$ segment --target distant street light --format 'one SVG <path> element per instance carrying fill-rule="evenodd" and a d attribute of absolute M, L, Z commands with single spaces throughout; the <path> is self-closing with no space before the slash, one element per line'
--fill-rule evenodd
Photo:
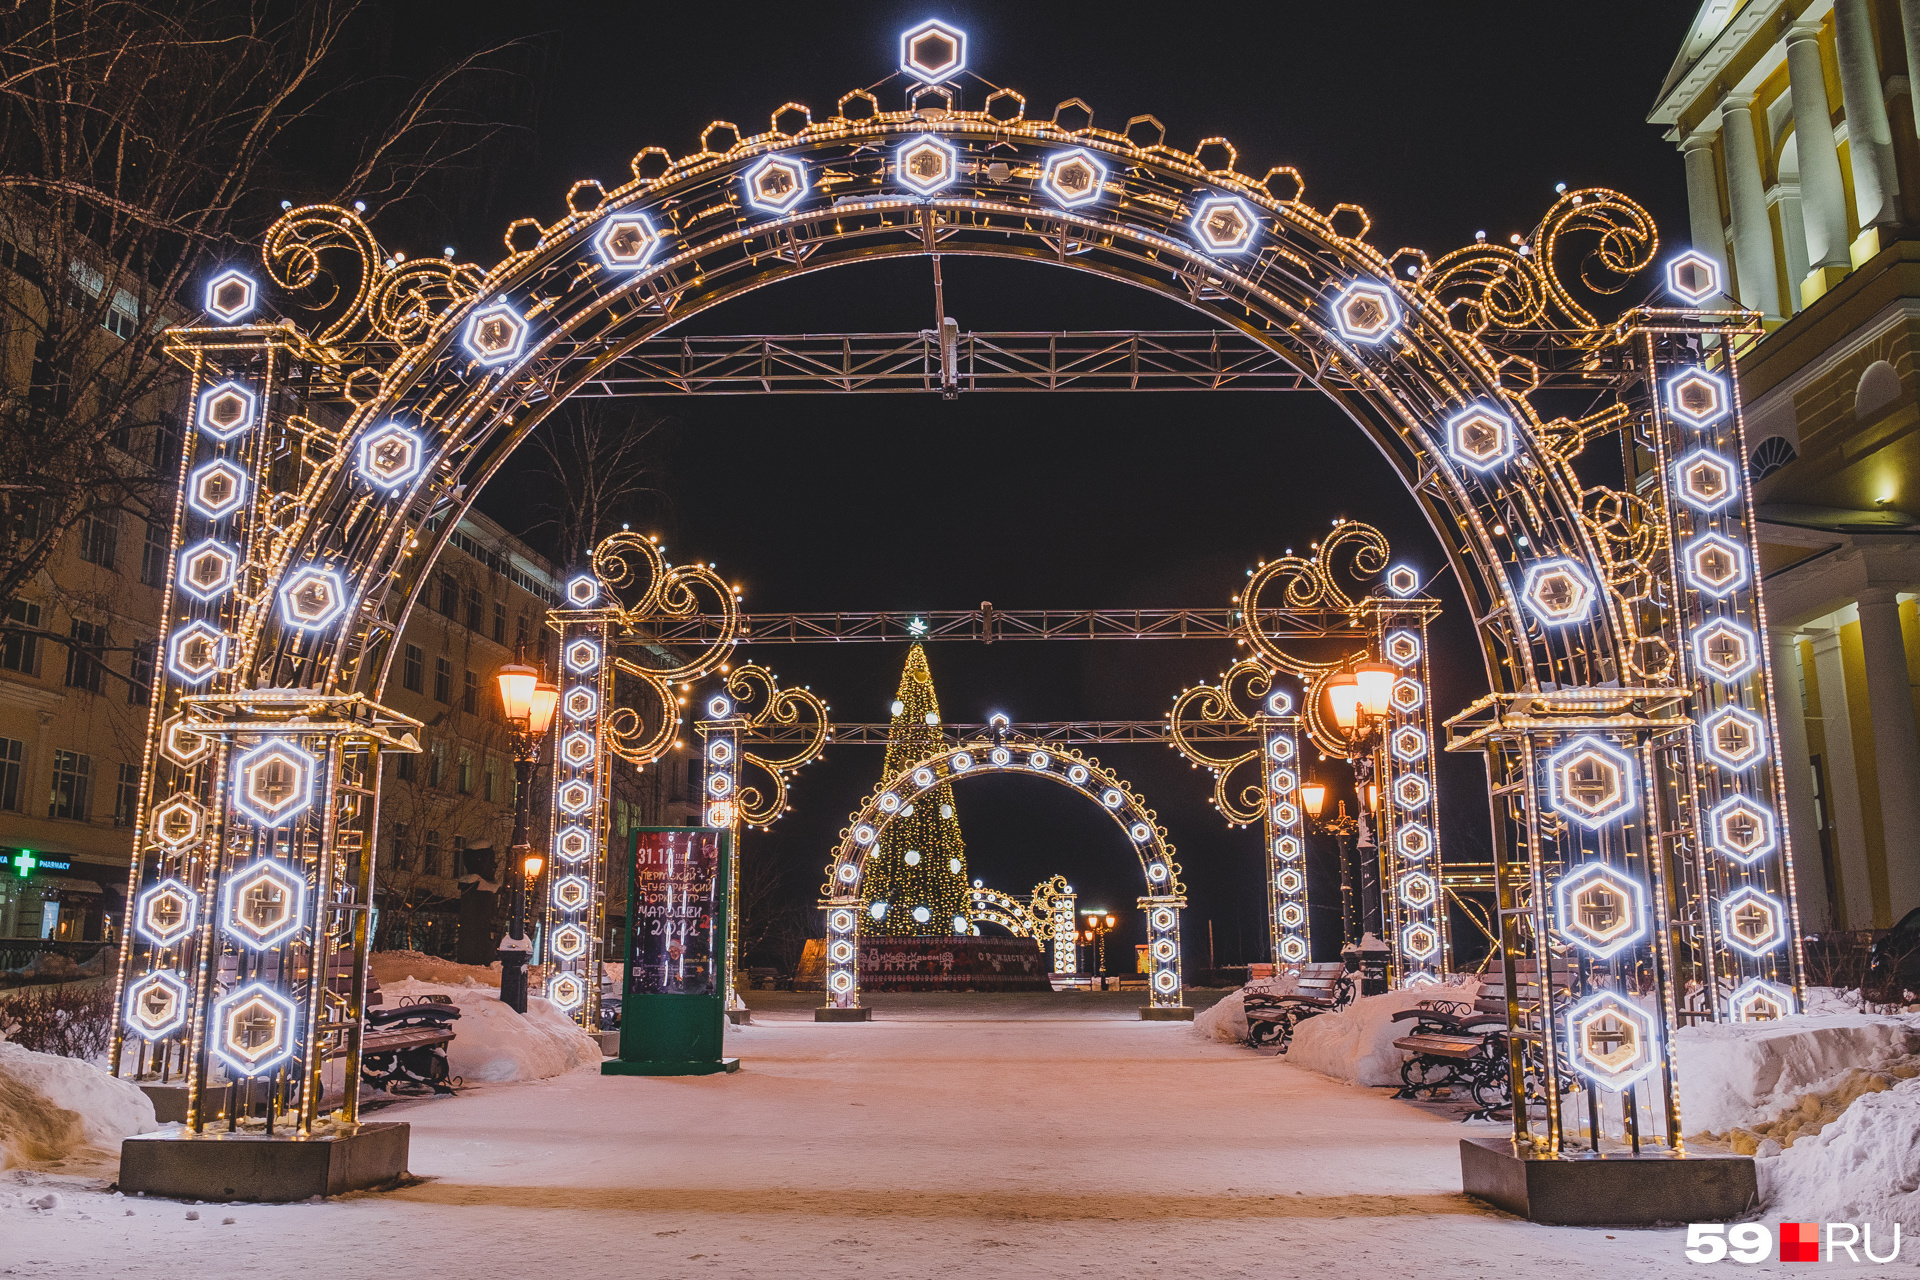
<path fill-rule="evenodd" d="M 558 686 L 540 680 L 537 668 L 518 663 L 502 665 L 497 674 L 504 712 L 512 733 L 516 780 L 515 821 L 510 859 L 519 865 L 508 870 L 514 881 L 510 929 L 498 952 L 502 967 L 501 1000 L 521 1014 L 526 1014 L 528 994 L 527 967 L 532 949 L 526 935 L 527 891 L 544 866 L 544 857 L 531 848 L 530 829 L 531 794 L 540 748 L 550 728 L 559 697 Z"/>

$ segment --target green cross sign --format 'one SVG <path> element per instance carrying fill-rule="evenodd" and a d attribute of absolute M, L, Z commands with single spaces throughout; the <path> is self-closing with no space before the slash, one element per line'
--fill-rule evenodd
<path fill-rule="evenodd" d="M 31 850 L 21 849 L 12 861 L 18 869 L 19 878 L 27 878 L 37 863 L 35 856 Z"/>

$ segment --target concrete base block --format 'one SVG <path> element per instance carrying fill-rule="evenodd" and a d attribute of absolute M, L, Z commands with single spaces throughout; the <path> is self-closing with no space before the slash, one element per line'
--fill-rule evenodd
<path fill-rule="evenodd" d="M 407 1172 L 411 1125 L 382 1121 L 315 1137 L 218 1132 L 195 1134 L 180 1132 L 139 1135 L 123 1140 L 118 1190 L 124 1192 L 193 1200 L 288 1202 L 393 1184 Z"/>
<path fill-rule="evenodd" d="M 713 1060 L 687 1061 L 633 1061 L 618 1059 L 603 1062 L 601 1069 L 603 1076 L 623 1075 L 640 1076 L 695 1076 L 738 1072 L 741 1061 L 735 1057 Z"/>
<path fill-rule="evenodd" d="M 183 1083 L 143 1084 L 139 1086 L 154 1106 L 156 1119 L 159 1123 L 184 1123 L 187 1117 L 187 1101 L 188 1087 Z"/>
<path fill-rule="evenodd" d="M 617 1057 L 620 1049 L 620 1032 L 617 1030 L 596 1032 L 595 1037 L 599 1043 L 603 1057 Z"/>
<path fill-rule="evenodd" d="M 751 1010 L 746 1008 L 725 1010 L 726 1016 L 733 1025 L 751 1025 L 752 1021 Z"/>
<path fill-rule="evenodd" d="M 865 1007 L 853 1008 L 842 1008 L 827 1006 L 814 1008 L 815 1022 L 865 1022 L 871 1020 L 871 1009 Z"/>
<path fill-rule="evenodd" d="M 1176 1007 L 1164 1007 L 1142 1006 L 1139 1011 L 1141 1019 L 1147 1021 L 1193 1021 L 1196 1011 L 1191 1007 L 1180 1006 Z"/>
<path fill-rule="evenodd" d="M 1723 1220 L 1749 1212 L 1757 1201 L 1756 1171 L 1751 1157 L 1715 1154 L 1674 1156 L 1664 1148 L 1643 1148 L 1643 1155 L 1569 1152 L 1557 1158 L 1519 1157 L 1508 1137 L 1472 1137 L 1460 1141 L 1464 1193 L 1539 1224 L 1632 1226 Z"/>

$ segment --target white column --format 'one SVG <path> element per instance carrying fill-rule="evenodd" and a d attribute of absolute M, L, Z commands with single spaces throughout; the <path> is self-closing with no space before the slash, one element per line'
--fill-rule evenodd
<path fill-rule="evenodd" d="M 1832 928 L 1833 919 L 1820 843 L 1803 699 L 1798 637 L 1792 630 L 1778 629 L 1769 632 L 1776 703 L 1774 710 L 1779 729 L 1780 770 L 1785 792 L 1786 833 L 1790 838 L 1801 925 L 1810 932 Z"/>
<path fill-rule="evenodd" d="M 1912 690 L 1896 594 L 1891 588 L 1862 591 L 1858 603 L 1864 667 L 1870 711 L 1891 906 L 1890 925 L 1920 904 L 1920 729 L 1913 710 Z"/>
<path fill-rule="evenodd" d="M 1751 113 L 1752 95 L 1728 95 L 1720 102 L 1739 303 L 1772 319 L 1780 316 L 1780 297 L 1773 251 L 1773 237 L 1768 217 Z"/>
<path fill-rule="evenodd" d="M 1873 928 L 1872 894 L 1868 875 L 1863 818 L 1838 628 L 1813 631 L 1813 646 L 1822 715 L 1827 811 L 1834 835 L 1836 869 L 1847 928 L 1856 930 Z"/>
<path fill-rule="evenodd" d="M 1899 7 L 1906 51 L 1910 85 L 1909 100 L 1915 119 L 1916 131 L 1920 133 L 1920 0 L 1900 0 Z"/>
<path fill-rule="evenodd" d="M 1722 282 L 1728 280 L 1725 231 L 1721 216 L 1719 191 L 1712 151 L 1712 133 L 1697 129 L 1680 144 L 1684 160 L 1688 200 L 1691 247 L 1714 260 L 1720 268 Z"/>
<path fill-rule="evenodd" d="M 1892 141 L 1866 0 L 1836 0 L 1834 11 L 1836 50 L 1849 136 L 1850 162 L 1853 177 L 1857 221 L 1863 228 L 1897 221 L 1898 180 Z"/>
<path fill-rule="evenodd" d="M 1786 40 L 1808 259 L 1814 272 L 1826 267 L 1851 268 L 1843 183 L 1834 140 L 1818 41 L 1819 21 L 1800 21 L 1789 27 Z"/>
<path fill-rule="evenodd" d="M 1804 279 L 1809 269 L 1806 256 L 1804 223 L 1802 217 L 1800 190 L 1797 181 L 1789 182 L 1783 180 L 1775 187 L 1783 247 L 1785 254 L 1788 278 L 1792 280 Z M 1800 308 L 1800 301 L 1794 289 L 1789 299 L 1790 306 L 1797 312 Z"/>

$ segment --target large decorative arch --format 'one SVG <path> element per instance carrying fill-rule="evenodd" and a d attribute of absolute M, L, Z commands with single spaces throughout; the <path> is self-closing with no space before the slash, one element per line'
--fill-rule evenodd
<path fill-rule="evenodd" d="M 1138 900 L 1148 919 L 1150 1009 L 1178 1009 L 1182 1004 L 1179 914 L 1186 901 L 1173 848 L 1155 814 L 1126 782 L 1088 755 L 1006 731 L 1001 717 L 992 736 L 962 742 L 900 771 L 864 799 L 843 830 L 820 892 L 827 922 L 827 1002 L 834 1009 L 859 1009 L 860 886 L 865 864 L 888 825 L 928 791 L 973 777 L 1003 773 L 1042 778 L 1082 794 L 1120 827 L 1140 861 L 1147 892 Z"/>
<path fill-rule="evenodd" d="M 182 460 L 161 646 L 169 661 L 153 709 L 130 900 L 172 879 L 198 894 L 191 927 L 137 922 L 120 971 L 123 995 L 159 972 L 193 976 L 187 1019 L 200 1074 L 220 1047 L 213 958 L 222 948 L 269 949 L 216 905 L 231 877 L 272 862 L 308 884 L 306 921 L 275 940 L 278 997 L 285 1061 L 299 1062 L 301 1129 L 316 1116 L 322 1040 L 357 1052 L 358 996 L 331 1002 L 317 961 L 344 930 L 363 954 L 382 750 L 413 748 L 409 728 L 378 707 L 402 629 L 460 515 L 530 431 L 567 396 L 620 376 L 625 359 L 696 315 L 760 288 L 844 266 L 902 257 L 987 256 L 1097 274 L 1162 295 L 1263 346 L 1342 407 L 1385 455 L 1423 509 L 1461 584 L 1495 694 L 1453 724 L 1449 747 L 1489 754 L 1506 956 L 1528 953 L 1553 933 L 1618 968 L 1640 958 L 1659 974 L 1670 1027 L 1674 983 L 1701 982 L 1718 1017 L 1793 1004 L 1800 983 L 1793 883 L 1773 742 L 1770 668 L 1734 363 L 1755 316 L 1724 310 L 1713 261 L 1694 253 L 1670 262 L 1665 282 L 1684 307 L 1640 307 L 1602 323 L 1583 298 L 1624 287 L 1656 258 L 1657 234 L 1641 207 L 1609 190 L 1566 191 L 1518 244 L 1477 243 L 1440 256 L 1374 247 L 1357 206 L 1314 207 L 1292 169 L 1242 175 L 1224 139 L 1180 151 L 1146 115 L 1116 131 L 1039 118 L 1013 90 L 979 91 L 908 59 L 897 107 L 855 90 L 825 119 L 789 103 L 756 135 L 716 121 L 689 155 L 641 150 L 626 182 L 578 182 L 555 223 L 516 222 L 494 267 L 389 254 L 356 211 L 317 205 L 289 210 L 262 245 L 276 306 L 310 313 L 301 323 L 259 318 L 266 293 L 242 271 L 209 281 L 206 326 L 175 329 L 171 350 L 193 370 L 194 432 Z M 1593 860 L 1646 887 L 1652 912 L 1626 951 L 1558 917 L 1542 886 Z M 1582 480 L 1575 459 L 1600 439 L 1622 451 L 1645 483 L 1620 490 Z M 175 798 L 213 797 L 199 825 L 154 821 Z M 1587 391 L 1582 417 L 1553 413 L 1555 387 Z M 1575 1050 L 1576 1068 L 1611 1087 L 1625 1078 Z M 1644 1038 L 1647 1070 L 1667 1064 L 1664 1031 Z M 129 1009 L 115 1037 L 160 1033 Z M 1523 1015 L 1562 1026 L 1551 998 Z"/>

